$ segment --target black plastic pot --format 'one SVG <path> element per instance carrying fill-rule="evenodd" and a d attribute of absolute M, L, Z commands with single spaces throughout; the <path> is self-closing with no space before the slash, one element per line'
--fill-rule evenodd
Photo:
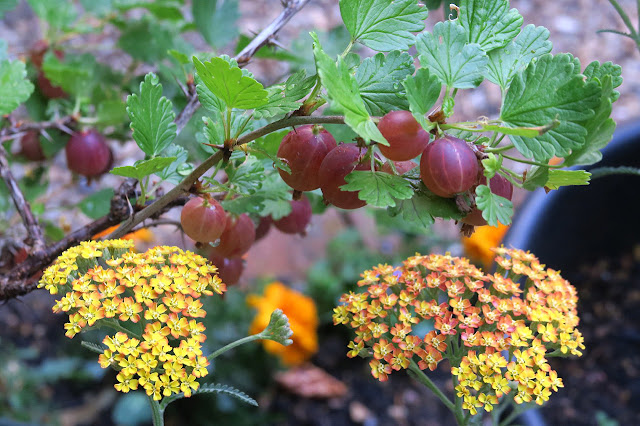
<path fill-rule="evenodd" d="M 532 251 L 548 267 L 563 271 L 575 271 L 580 265 L 630 251 L 632 247 L 640 242 L 640 199 L 639 195 L 640 177 L 628 175 L 612 175 L 593 180 L 590 185 L 565 187 L 547 194 L 541 189 L 531 195 L 518 212 L 504 242 L 506 246 Z M 603 160 L 588 168 L 627 166 L 640 167 L 640 123 L 625 126 L 616 131 L 612 141 L 603 152 Z M 519 421 L 529 426 L 545 426 L 544 409 L 525 412 Z"/>
<path fill-rule="evenodd" d="M 555 269 L 567 270 L 594 259 L 628 250 L 640 241 L 640 199 L 639 195 L 640 177 L 627 175 L 614 175 L 595 179 L 589 185 L 564 187 L 547 194 L 541 189 L 532 194 L 519 210 L 505 240 L 505 246 L 529 250 L 540 258 L 542 262 Z M 640 123 L 617 129 L 612 141 L 603 152 L 603 160 L 589 168 L 624 166 L 640 167 Z"/>

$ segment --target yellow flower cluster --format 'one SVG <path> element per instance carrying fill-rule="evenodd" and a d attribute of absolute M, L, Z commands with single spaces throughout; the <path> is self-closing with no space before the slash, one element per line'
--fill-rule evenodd
<path fill-rule="evenodd" d="M 581 355 L 580 349 L 584 349 L 582 334 L 576 329 L 578 323 L 576 290 L 556 271 L 546 268 L 530 253 L 502 247 L 495 249 L 498 268 L 495 274 L 485 274 L 466 259 L 443 255 L 415 256 L 406 260 L 401 267 L 381 265 L 363 273 L 358 286 L 366 287 L 365 292 L 344 294 L 341 299 L 342 304 L 334 309 L 334 323 L 347 325 L 355 329 L 356 337 L 349 345 L 351 358 L 364 351 L 374 357 L 370 364 L 373 376 L 384 382 L 392 371 L 408 368 L 413 360 L 420 369 L 434 370 L 442 359 L 450 359 L 457 396 L 463 400 L 463 408 L 474 414 L 481 407 L 490 412 L 500 397 L 512 391 L 508 381 L 517 382 L 517 394 L 513 399 L 518 403 L 533 401 L 541 404 L 563 383 L 547 362 L 547 355 Z M 421 338 L 413 333 L 413 326 L 425 320 L 433 320 L 435 329 Z"/>
<path fill-rule="evenodd" d="M 99 357 L 100 364 L 104 369 L 110 366 L 119 371 L 115 387 L 118 391 L 127 392 L 140 386 L 155 400 L 181 391 L 188 397 L 199 385 L 196 379 L 206 375 L 209 362 L 202 352 L 201 344 L 206 340 L 204 324 L 195 320 L 206 315 L 199 298 L 203 295 L 221 294 L 227 289 L 216 274 L 217 269 L 204 258 L 189 251 L 184 251 L 176 247 L 161 246 L 152 248 L 143 253 L 132 253 L 133 241 L 129 240 L 87 241 L 65 252 L 44 273 L 40 284 L 53 294 L 62 293 L 66 294 L 53 307 L 54 312 L 68 312 L 70 322 L 65 325 L 66 335 L 71 338 L 86 327 L 97 326 L 121 330 L 113 336 L 108 336 L 102 341 L 107 347 Z M 139 336 L 125 327 L 129 323 L 139 323 L 143 333 Z"/>
<path fill-rule="evenodd" d="M 309 359 L 318 349 L 317 329 L 318 325 L 317 310 L 313 299 L 289 288 L 280 282 L 273 282 L 266 286 L 264 296 L 249 295 L 247 299 L 248 304 L 257 309 L 257 313 L 250 327 L 250 334 L 256 334 L 266 328 L 269 323 L 272 312 L 276 309 L 281 309 L 289 320 L 291 330 L 293 334 L 293 344 L 286 346 L 271 340 L 262 340 L 265 350 L 280 357 L 286 365 L 298 365 Z"/>

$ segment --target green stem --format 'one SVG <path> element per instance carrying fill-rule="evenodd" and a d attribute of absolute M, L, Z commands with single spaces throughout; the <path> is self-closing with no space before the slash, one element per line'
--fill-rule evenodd
<path fill-rule="evenodd" d="M 234 136 L 234 137 L 236 140 L 239 136 L 244 130 L 250 121 L 253 117 L 253 114 L 252 114 L 248 116 L 242 124 L 239 129 Z"/>
<path fill-rule="evenodd" d="M 118 321 L 116 320 L 114 321 L 105 321 L 101 322 L 101 325 L 112 329 L 118 331 L 122 332 L 126 334 L 130 337 L 133 337 L 139 340 L 141 340 L 141 336 L 131 331 L 120 325 Z"/>
<path fill-rule="evenodd" d="M 510 150 L 510 149 L 514 148 L 514 144 L 511 144 L 501 147 L 492 148 L 492 147 L 485 148 L 484 152 L 489 153 L 498 153 Z"/>
<path fill-rule="evenodd" d="M 163 426 L 164 424 L 163 410 L 162 410 L 158 401 L 154 400 L 152 396 L 147 395 L 151 408 L 152 412 L 152 416 L 153 426 Z"/>
<path fill-rule="evenodd" d="M 630 19 L 628 15 L 620 5 L 617 0 L 608 0 L 616 10 L 622 19 L 629 30 L 634 39 L 638 42 L 638 35 L 635 29 L 632 24 Z"/>
<path fill-rule="evenodd" d="M 522 163 L 527 164 L 535 165 L 541 167 L 545 167 L 554 169 L 555 168 L 562 168 L 565 166 L 561 165 L 557 165 L 555 166 L 543 163 L 527 160 L 521 159 L 503 154 L 502 154 L 504 158 L 510 159 L 510 160 Z"/>
<path fill-rule="evenodd" d="M 462 398 L 457 396 L 455 388 L 460 384 L 456 375 L 452 377 L 453 381 L 454 391 L 455 409 L 454 413 L 459 424 L 461 425 L 466 424 L 466 420 L 462 406 Z"/>
<path fill-rule="evenodd" d="M 229 350 L 241 345 L 247 343 L 257 340 L 263 339 L 265 337 L 260 333 L 245 337 L 236 341 L 230 343 L 219 349 L 211 354 L 206 358 L 210 361 Z"/>
<path fill-rule="evenodd" d="M 225 141 L 229 141 L 231 137 L 231 125 L 232 127 L 231 118 L 232 111 L 231 108 L 227 107 L 226 122 L 225 137 Z"/>
<path fill-rule="evenodd" d="M 352 40 L 351 40 L 345 49 L 340 56 L 342 58 L 344 58 L 350 51 L 353 46 L 354 41 Z"/>
<path fill-rule="evenodd" d="M 455 416 L 459 424 L 463 424 L 463 417 L 459 417 L 456 411 L 456 407 L 452 401 L 448 399 L 446 395 L 440 390 L 418 366 L 412 359 L 409 369 L 413 374 L 414 378 L 431 390 Z"/>
<path fill-rule="evenodd" d="M 602 177 L 613 175 L 633 175 L 640 176 L 640 168 L 622 166 L 620 167 L 601 167 L 590 170 L 591 176 L 591 180 Z"/>

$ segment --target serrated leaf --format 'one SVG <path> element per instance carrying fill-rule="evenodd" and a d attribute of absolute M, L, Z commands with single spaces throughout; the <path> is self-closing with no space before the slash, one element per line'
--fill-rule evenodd
<path fill-rule="evenodd" d="M 145 9 L 151 13 L 152 15 L 161 20 L 180 21 L 184 19 L 183 15 L 180 9 L 180 3 L 176 2 L 171 2 L 166 0 L 162 1 L 138 1 L 117 5 L 117 7 L 120 11 L 125 12 L 129 10 L 140 8 Z"/>
<path fill-rule="evenodd" d="M 218 48 L 223 47 L 237 36 L 239 27 L 236 22 L 240 16 L 238 6 L 238 0 L 192 0 L 192 12 L 196 27 L 208 44 L 213 47 Z"/>
<path fill-rule="evenodd" d="M 516 9 L 509 10 L 509 0 L 461 0 L 459 4 L 460 10 L 459 17 L 456 21 L 468 30 L 468 43 L 478 43 L 485 52 L 489 52 L 495 49 L 503 47 L 513 39 L 519 33 L 523 22 L 523 18 Z"/>
<path fill-rule="evenodd" d="M 183 65 L 190 64 L 191 62 L 186 54 L 174 49 L 170 49 L 169 48 L 168 53 L 181 64 Z"/>
<path fill-rule="evenodd" d="M 591 173 L 584 170 L 566 170 L 550 169 L 545 187 L 553 190 L 557 189 L 561 186 L 582 185 L 588 185 L 590 181 Z"/>
<path fill-rule="evenodd" d="M 134 178 L 140 180 L 145 177 L 159 172 L 163 170 L 176 160 L 176 157 L 156 157 L 148 160 L 143 160 L 138 162 L 133 166 L 123 166 L 112 169 L 110 173 L 121 176 Z"/>
<path fill-rule="evenodd" d="M 233 397 L 246 403 L 257 407 L 258 403 L 252 398 L 243 392 L 230 386 L 221 384 L 203 384 L 197 389 L 192 391 L 192 395 L 211 393 L 222 393 Z M 172 402 L 184 397 L 184 393 L 179 393 L 163 398 L 160 404 L 161 410 L 163 410 Z"/>
<path fill-rule="evenodd" d="M 426 130 L 430 131 L 434 124 L 426 121 L 425 116 L 429 112 L 439 97 L 442 89 L 442 85 L 440 81 L 435 75 L 431 74 L 427 68 L 421 68 L 417 71 L 415 76 L 408 76 L 403 83 L 406 92 L 410 110 L 415 118 L 422 126 Z"/>
<path fill-rule="evenodd" d="M 570 155 L 566 156 L 563 164 L 567 166 L 576 165 L 588 165 L 596 163 L 602 159 L 602 155 L 601 151 L 612 139 L 616 126 L 615 122 L 611 117 L 613 92 L 612 79 L 610 75 L 604 75 L 601 84 L 602 89 L 600 105 L 595 110 L 595 115 L 591 118 L 581 123 L 587 132 L 584 145 L 577 149 L 573 149 Z"/>
<path fill-rule="evenodd" d="M 605 76 L 610 76 L 612 88 L 614 89 L 620 86 L 623 82 L 621 66 L 610 62 L 602 64 L 598 61 L 592 61 L 585 69 L 583 73 L 589 82 L 595 79 L 602 82 Z M 617 101 L 621 93 L 613 89 L 609 95 L 611 102 Z"/>
<path fill-rule="evenodd" d="M 356 70 L 355 77 L 361 95 L 370 114 L 381 116 L 392 110 L 404 110 L 408 109 L 408 103 L 402 92 L 400 83 L 409 75 L 413 74 L 414 70 L 413 59 L 409 54 L 395 50 L 386 55 L 379 53 L 373 57 L 365 59 Z"/>
<path fill-rule="evenodd" d="M 316 76 L 306 77 L 306 71 L 302 70 L 291 75 L 284 84 L 275 85 L 267 88 L 268 95 L 268 99 L 267 103 L 255 109 L 254 114 L 254 118 L 259 119 L 264 118 L 268 119 L 297 110 L 301 105 L 298 101 L 305 97 L 309 93 L 316 82 Z"/>
<path fill-rule="evenodd" d="M 390 216 L 394 217 L 401 214 L 402 220 L 420 229 L 427 229 L 434 223 L 434 219 L 429 212 L 429 199 L 426 198 L 416 193 L 413 197 L 407 200 L 398 200 L 395 207 L 391 207 L 387 210 Z"/>
<path fill-rule="evenodd" d="M 513 205 L 511 201 L 505 198 L 491 192 L 488 186 L 484 185 L 479 185 L 476 189 L 476 205 L 482 212 L 482 216 L 490 226 L 498 226 L 498 221 L 504 225 L 510 225 L 513 212 Z"/>
<path fill-rule="evenodd" d="M 17 60 L 13 61 L 3 60 L 0 63 L 0 115 L 5 115 L 10 113 L 29 98 L 34 89 L 33 84 L 27 80 L 25 65 L 23 62 Z"/>
<path fill-rule="evenodd" d="M 496 156 L 494 153 L 489 153 L 487 157 L 481 161 L 483 166 L 483 174 L 487 179 L 491 179 L 498 171 L 502 167 L 503 157 L 500 155 Z"/>
<path fill-rule="evenodd" d="M 48 23 L 52 29 L 64 29 L 73 23 L 78 15 L 73 3 L 66 0 L 28 0 L 29 5 L 31 6 L 37 16 Z"/>
<path fill-rule="evenodd" d="M 173 144 L 169 146 L 162 154 L 168 157 L 174 157 L 177 159 L 168 166 L 157 172 L 155 174 L 163 180 L 175 184 L 180 183 L 184 178 L 187 175 L 193 170 L 193 165 L 187 162 L 188 158 L 188 153 L 186 149 L 181 146 Z"/>
<path fill-rule="evenodd" d="M 237 214 L 247 213 L 256 214 L 263 216 L 270 216 L 274 219 L 277 220 L 287 215 L 291 212 L 291 203 L 292 195 L 289 187 L 282 180 L 277 172 L 263 175 L 261 188 L 250 195 L 240 196 L 230 200 L 226 200 L 222 202 L 223 207 L 225 211 Z"/>
<path fill-rule="evenodd" d="M 111 199 L 114 195 L 114 190 L 111 188 L 106 188 L 96 192 L 87 197 L 78 204 L 78 206 L 83 213 L 91 219 L 97 219 L 109 213 Z"/>
<path fill-rule="evenodd" d="M 488 80 L 500 86 L 504 89 L 508 88 L 513 77 L 516 73 L 529 64 L 532 60 L 550 52 L 552 48 L 552 43 L 548 41 L 549 31 L 543 27 L 536 27 L 533 25 L 526 25 L 516 39 L 507 44 L 504 48 L 492 51 L 488 54 L 489 60 L 486 70 L 486 76 Z"/>
<path fill-rule="evenodd" d="M 200 103 L 208 110 L 215 113 L 220 113 L 226 109 L 224 102 L 211 92 L 207 86 L 201 82 L 199 78 L 196 79 L 200 82 L 196 86 L 196 90 Z"/>
<path fill-rule="evenodd" d="M 359 91 L 357 83 L 343 60 L 339 57 L 336 63 L 323 51 L 316 34 L 311 34 L 314 41 L 313 49 L 316 60 L 317 68 L 323 86 L 327 89 L 328 95 L 332 101 L 332 107 L 341 111 L 345 117 L 345 123 L 367 142 L 372 140 L 385 145 L 389 144 L 378 130 L 376 125 L 369 115 Z"/>
<path fill-rule="evenodd" d="M 243 163 L 236 167 L 230 163 L 226 170 L 228 178 L 228 183 L 234 185 L 236 191 L 245 194 L 252 194 L 261 188 L 264 177 L 264 166 L 258 159 L 253 156 L 248 156 Z"/>
<path fill-rule="evenodd" d="M 445 198 L 437 196 L 426 188 L 423 183 L 420 183 L 416 192 L 422 199 L 422 204 L 427 206 L 429 213 L 434 217 L 457 220 L 462 218 L 462 216 L 454 198 Z"/>
<path fill-rule="evenodd" d="M 416 0 L 396 0 L 392 1 L 386 0 L 340 0 L 339 4 L 342 18 L 354 41 L 358 41 L 370 48 L 377 51 L 385 52 L 397 49 L 406 50 L 415 43 L 415 36 L 411 33 L 422 31 L 424 27 L 424 21 L 428 16 L 428 9 L 418 4 Z"/>
<path fill-rule="evenodd" d="M 413 190 L 409 182 L 405 179 L 399 176 L 383 172 L 361 171 L 353 171 L 344 178 L 347 183 L 339 188 L 344 191 L 358 191 L 358 199 L 366 201 L 368 205 L 376 207 L 392 207 L 396 205 L 396 199 L 402 200 L 411 198 L 413 195 Z"/>
<path fill-rule="evenodd" d="M 523 188 L 529 191 L 532 191 L 540 187 L 544 186 L 548 179 L 549 167 L 533 166 L 526 175 L 526 179 L 523 183 Z"/>
<path fill-rule="evenodd" d="M 140 86 L 140 94 L 132 94 L 127 97 L 127 112 L 131 121 L 130 126 L 133 132 L 134 139 L 143 152 L 152 157 L 156 156 L 169 146 L 176 136 L 177 127 L 174 122 L 175 116 L 171 101 L 162 95 L 162 86 L 154 73 L 148 73 Z"/>
<path fill-rule="evenodd" d="M 156 63 L 161 61 L 168 56 L 168 50 L 176 47 L 175 36 L 174 32 L 168 26 L 164 25 L 156 20 L 154 21 L 148 18 L 144 18 L 138 21 L 127 21 L 127 25 L 122 32 L 118 44 L 119 47 L 134 58 L 146 63 Z"/>
<path fill-rule="evenodd" d="M 92 90 L 96 82 L 94 80 L 95 64 L 95 60 L 92 56 L 87 54 L 80 56 L 67 56 L 63 62 L 58 59 L 50 50 L 45 56 L 42 66 L 44 74 L 51 82 L 55 86 L 62 88 L 67 93 L 78 96 L 88 96 Z"/>
<path fill-rule="evenodd" d="M 488 59 L 485 53 L 478 44 L 468 44 L 468 30 L 452 21 L 436 23 L 432 33 L 424 32 L 418 36 L 416 45 L 422 67 L 428 68 L 446 87 L 465 89 L 477 87 L 482 81 Z"/>
<path fill-rule="evenodd" d="M 231 64 L 223 58 L 213 58 L 209 61 L 204 63 L 194 56 L 192 59 L 199 76 L 212 93 L 222 100 L 228 108 L 249 109 L 259 107 L 267 102 L 267 92 L 260 83 L 250 76 L 244 75 L 241 69 L 236 65 Z"/>
<path fill-rule="evenodd" d="M 507 126 L 515 127 L 543 126 L 556 119 L 560 121 L 558 126 L 535 138 L 527 138 L 520 136 L 510 136 L 511 141 L 522 155 L 544 163 L 554 156 L 563 157 L 569 154 L 572 149 L 578 149 L 584 145 L 587 132 L 581 123 L 593 117 L 595 108 L 599 105 L 602 90 L 597 82 L 585 82 L 584 76 L 580 74 L 579 63 L 570 54 L 561 54 L 554 56 L 549 54 L 532 63 L 524 70 L 516 75 L 504 99 L 500 117 Z"/>

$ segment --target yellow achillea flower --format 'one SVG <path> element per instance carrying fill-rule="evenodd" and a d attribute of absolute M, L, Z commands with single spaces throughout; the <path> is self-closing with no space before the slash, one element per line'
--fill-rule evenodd
<path fill-rule="evenodd" d="M 222 294 L 227 288 L 216 274 L 217 268 L 197 254 L 174 247 L 162 246 L 152 248 L 143 253 L 130 252 L 134 243 L 130 240 L 86 241 L 62 253 L 53 265 L 45 270 L 39 287 L 45 287 L 52 294 L 65 294 L 53 307 L 54 312 L 67 311 L 70 323 L 65 324 L 66 335 L 71 338 L 88 326 L 108 327 L 119 331 L 114 335 L 105 337 L 103 351 L 99 358 L 100 367 L 106 368 L 110 366 L 118 370 L 116 389 L 125 393 L 141 387 L 156 400 L 182 391 L 188 398 L 199 386 L 196 379 L 206 375 L 209 362 L 202 354 L 201 344 L 206 339 L 204 324 L 195 320 L 206 315 L 199 300 L 201 295 Z M 142 335 L 136 335 L 127 324 L 141 323 Z"/>
<path fill-rule="evenodd" d="M 497 227 L 487 225 L 485 226 L 476 227 L 475 231 L 471 236 L 462 238 L 462 244 L 467 255 L 472 259 L 480 261 L 488 270 L 493 262 L 494 254 L 492 249 L 500 245 L 504 236 L 510 227 L 499 223 Z"/>
<path fill-rule="evenodd" d="M 576 289 L 554 269 L 546 269 L 532 253 L 502 247 L 494 249 L 497 273 L 485 274 L 466 259 L 443 255 L 415 256 L 408 259 L 399 267 L 380 265 L 363 273 L 358 284 L 365 292 L 344 294 L 339 301 L 343 303 L 334 309 L 334 324 L 343 324 L 355 329 L 356 338 L 349 344 L 349 358 L 361 354 L 372 356 L 370 364 L 372 376 L 384 382 L 394 370 L 413 368 L 434 370 L 443 359 L 450 359 L 452 375 L 456 377 L 455 395 L 461 399 L 462 407 L 474 416 L 480 407 L 490 412 L 501 398 L 512 391 L 509 381 L 514 382 L 515 400 L 518 404 L 533 401 L 540 405 L 548 400 L 551 392 L 562 386 L 562 381 L 547 363 L 547 356 L 581 355 L 584 348 L 582 335 L 576 328 L 578 324 Z M 436 329 L 421 337 L 412 333 L 413 325 L 424 320 L 433 320 Z"/>
<path fill-rule="evenodd" d="M 279 356 L 286 365 L 298 365 L 309 359 L 318 350 L 317 333 L 318 320 L 316 307 L 313 299 L 289 288 L 280 282 L 273 282 L 266 286 L 264 296 L 251 295 L 247 296 L 247 303 L 258 311 L 250 327 L 250 334 L 256 334 L 265 329 L 269 323 L 272 312 L 276 309 L 281 309 L 289 320 L 291 330 L 293 334 L 293 344 L 286 346 L 271 340 L 263 340 L 263 344 L 266 351 Z"/>

